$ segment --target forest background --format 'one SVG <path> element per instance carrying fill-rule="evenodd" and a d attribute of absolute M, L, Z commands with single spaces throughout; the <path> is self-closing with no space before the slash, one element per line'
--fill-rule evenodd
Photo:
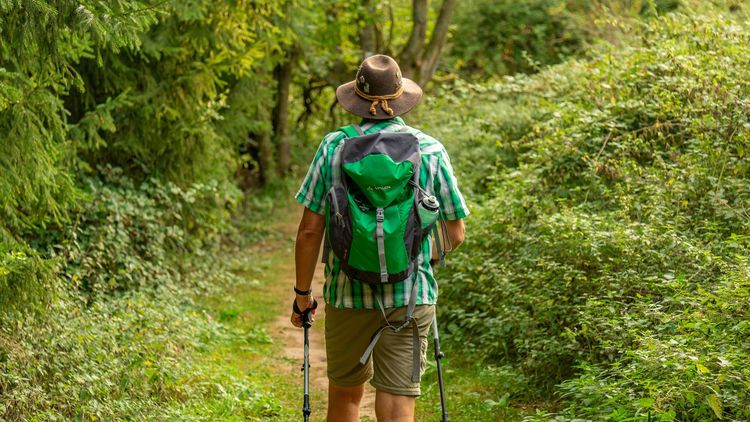
<path fill-rule="evenodd" d="M 424 102 L 405 119 L 445 143 L 472 209 L 466 242 L 441 273 L 441 319 L 454 373 L 455 420 L 632 420 L 693 421 L 750 419 L 750 183 L 746 151 L 750 146 L 750 95 L 748 6 L 744 1 L 636 0 L 310 1 L 306 0 L 82 1 L 0 0 L 0 418 L 4 420 L 135 419 L 283 419 L 289 415 L 272 392 L 246 377 L 214 373 L 200 356 L 209 342 L 234 334 L 202 311 L 198 298 L 244 282 L 241 269 L 257 265 L 240 251 L 269 234 L 266 222 L 286 203 L 323 134 L 352 120 L 335 103 L 334 88 L 350 79 L 365 53 L 386 53 L 398 58 L 404 72 L 426 88 Z M 246 340 L 264 343 L 266 334 L 257 329 Z"/>

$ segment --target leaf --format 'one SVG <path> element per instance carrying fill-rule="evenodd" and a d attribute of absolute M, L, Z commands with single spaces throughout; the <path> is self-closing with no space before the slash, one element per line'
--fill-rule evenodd
<path fill-rule="evenodd" d="M 642 398 L 638 400 L 638 405 L 643 408 L 648 408 L 652 407 L 654 403 L 654 399 L 652 398 Z"/>
<path fill-rule="evenodd" d="M 696 368 L 700 373 L 705 374 L 711 373 L 710 369 L 700 363 L 696 363 Z"/>
<path fill-rule="evenodd" d="M 718 419 L 723 419 L 723 408 L 721 399 L 716 394 L 712 394 L 707 397 L 708 404 L 715 414 Z"/>
<path fill-rule="evenodd" d="M 498 403 L 498 406 L 501 407 L 507 407 L 509 403 L 509 399 L 510 395 L 509 393 L 505 393 L 500 399 Z"/>

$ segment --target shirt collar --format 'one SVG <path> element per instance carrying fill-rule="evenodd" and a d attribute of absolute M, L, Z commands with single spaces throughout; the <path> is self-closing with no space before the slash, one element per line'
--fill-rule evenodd
<path fill-rule="evenodd" d="M 363 118 L 360 123 L 360 126 L 365 124 L 369 122 L 377 124 L 383 123 L 388 122 L 386 123 L 394 124 L 405 125 L 403 118 L 399 116 L 396 116 L 389 119 L 381 120 L 375 120 Z"/>

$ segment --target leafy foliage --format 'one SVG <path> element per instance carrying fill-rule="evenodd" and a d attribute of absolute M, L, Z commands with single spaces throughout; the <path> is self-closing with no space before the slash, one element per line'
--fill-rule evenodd
<path fill-rule="evenodd" d="M 237 198 L 227 195 L 227 189 L 222 189 L 215 183 L 202 184 L 196 183 L 185 190 L 172 183 L 163 184 L 153 179 L 137 187 L 116 168 L 106 168 L 106 180 L 88 179 L 92 200 L 88 202 L 60 243 L 59 255 L 64 258 L 65 266 L 62 270 L 64 277 L 87 292 L 98 295 L 120 291 L 144 289 L 179 280 L 186 269 L 181 267 L 184 257 L 215 248 L 231 205 Z"/>
<path fill-rule="evenodd" d="M 226 286 L 242 286 L 244 282 L 233 271 L 251 267 L 247 260 L 230 259 L 219 252 L 219 238 L 229 207 L 236 198 L 223 196 L 226 191 L 213 184 L 196 184 L 186 189 L 153 180 L 137 185 L 117 168 L 102 168 L 105 179 L 89 178 L 85 192 L 88 197 L 74 224 L 37 242 L 40 249 L 52 248 L 50 260 L 39 263 L 29 254 L 1 251 L 0 270 L 0 416 L 3 420 L 135 419 L 184 418 L 212 420 L 225 412 L 243 418 L 280 415 L 279 402 L 265 386 L 256 385 L 257 378 L 225 373 L 201 362 L 201 352 L 209 345 L 219 342 L 261 344 L 268 342 L 262 331 L 242 332 L 232 330 L 203 312 L 192 297 L 197 293 L 218 292 Z M 45 298 L 27 283 L 40 283 L 49 294 Z M 43 312 L 28 312 L 28 305 L 43 301 Z"/>
<path fill-rule="evenodd" d="M 449 56 L 453 67 L 464 75 L 485 78 L 489 75 L 505 75 L 519 73 L 533 73 L 548 65 L 557 64 L 572 56 L 584 54 L 590 46 L 604 41 L 615 43 L 642 24 L 643 20 L 674 9 L 681 3 L 675 0 L 656 1 L 652 0 L 634 1 L 604 0 L 536 0 L 523 2 L 478 0 L 469 2 L 459 10 L 453 44 Z"/>
<path fill-rule="evenodd" d="M 469 73 L 499 74 L 503 75 L 533 70 L 537 62 L 547 64 L 560 62 L 563 58 L 580 50 L 583 36 L 566 11 L 566 3 L 553 0 L 536 0 L 531 2 L 495 1 L 479 1 L 471 2 L 468 7 L 459 9 L 457 24 L 458 29 L 453 41 L 452 54 L 456 61 L 456 67 Z"/>
<path fill-rule="evenodd" d="M 746 5 L 735 1 L 488 1 L 461 2 L 448 69 L 475 77 L 522 72 L 542 72 L 475 84 L 456 80 L 436 87 L 412 116 L 447 145 L 473 207 L 467 245 L 457 252 L 442 292 L 450 341 L 491 366 L 476 377 L 502 394 L 455 413 L 468 418 L 485 410 L 516 419 L 539 398 L 559 400 L 559 412 L 540 411 L 530 420 L 744 420 L 750 418 L 748 347 L 749 272 L 748 105 Z M 305 146 L 340 120 L 342 111 L 330 110 L 331 87 L 350 77 L 361 53 L 356 38 L 371 30 L 376 45 L 393 53 L 407 40 L 410 10 L 404 2 L 281 1 L 0 1 L 0 416 L 6 420 L 279 418 L 286 415 L 271 392 L 250 380 L 200 364 L 200 352 L 214 340 L 268 344 L 265 331 L 235 332 L 227 327 L 242 314 L 236 307 L 222 309 L 217 323 L 201 312 L 191 297 L 224 282 L 241 283 L 221 259 L 221 242 L 245 244 L 268 232 L 267 221 L 246 217 L 269 212 L 288 188 L 284 181 L 267 180 L 271 194 L 251 196 L 230 219 L 240 196 L 234 171 L 257 172 L 263 155 L 272 162 L 279 66 L 296 65 L 291 92 L 304 101 L 290 103 L 296 143 Z M 675 8 L 689 14 L 657 16 Z M 572 54 L 579 58 L 548 69 Z"/>
<path fill-rule="evenodd" d="M 750 52 L 746 27 L 728 18 L 673 15 L 658 19 L 644 31 L 640 45 L 610 51 L 593 60 L 568 62 L 531 77 L 520 76 L 478 88 L 463 99 L 438 100 L 460 104 L 490 101 L 499 112 L 471 115 L 464 124 L 476 127 L 450 140 L 451 145 L 481 144 L 482 153 L 459 151 L 457 165 L 489 186 L 469 223 L 468 243 L 452 261 L 451 277 L 443 289 L 452 341 L 472 348 L 473 352 L 522 374 L 514 397 L 521 399 L 554 393 L 563 399 L 565 410 L 558 415 L 540 414 L 538 420 L 631 420 L 649 415 L 666 420 L 748 419 L 750 368 L 747 363 L 748 273 L 750 191 L 746 183 L 750 169 L 745 156 L 750 138 L 745 60 Z M 508 125 L 509 110 L 517 110 L 519 121 Z"/>
<path fill-rule="evenodd" d="M 0 414 L 4 420 L 69 420 L 78 418 L 96 420 L 128 419 L 147 420 L 159 419 L 212 420 L 230 415 L 243 419 L 273 417 L 282 414 L 278 400 L 264 380 L 257 376 L 225 372 L 203 362 L 202 351 L 210 344 L 218 342 L 235 342 L 247 345 L 263 344 L 255 332 L 247 333 L 233 330 L 201 311 L 183 289 L 163 284 L 150 293 L 133 292 L 88 306 L 70 297 L 55 303 L 43 316 L 17 319 L 11 323 L 0 323 Z M 222 277 L 222 272 L 202 271 L 191 281 L 210 282 L 218 283 L 215 277 Z"/>

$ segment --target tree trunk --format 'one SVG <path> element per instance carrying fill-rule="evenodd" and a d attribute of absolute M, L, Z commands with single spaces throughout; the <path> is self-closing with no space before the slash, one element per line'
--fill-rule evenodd
<path fill-rule="evenodd" d="M 440 55 L 445 44 L 450 26 L 457 3 L 457 0 L 444 0 L 441 7 L 429 44 L 422 57 L 417 82 L 421 85 L 426 85 L 433 75 L 438 63 Z"/>
<path fill-rule="evenodd" d="M 412 15 L 413 22 L 412 27 L 412 31 L 406 44 L 400 54 L 398 60 L 404 77 L 413 78 L 418 75 L 421 59 L 421 55 L 424 47 L 427 27 L 427 19 L 429 8 L 429 0 L 413 0 Z"/>
<path fill-rule="evenodd" d="M 360 47 L 365 57 L 370 55 L 379 53 L 378 48 L 378 35 L 374 17 L 374 9 L 372 4 L 372 0 L 362 0 L 362 12 L 360 15 L 360 21 L 364 22 L 363 26 L 360 28 L 359 33 Z"/>
<path fill-rule="evenodd" d="M 398 59 L 403 75 L 414 80 L 422 86 L 426 85 L 431 78 L 437 66 L 441 52 L 445 44 L 454 12 L 458 2 L 457 0 L 443 0 L 437 20 L 428 44 L 425 49 L 427 24 L 427 18 L 429 10 L 429 0 L 413 0 L 412 16 L 413 20 L 412 32 Z"/>
<path fill-rule="evenodd" d="M 264 131 L 258 135 L 258 150 L 260 169 L 260 173 L 262 184 L 266 184 L 277 176 L 274 157 L 274 149 L 271 135 L 268 131 Z"/>
<path fill-rule="evenodd" d="M 276 104 L 274 109 L 273 124 L 275 143 L 278 149 L 278 173 L 282 176 L 286 176 L 290 168 L 291 160 L 291 147 L 288 132 L 289 108 L 289 97 L 293 74 L 293 70 L 295 63 L 297 54 L 294 45 L 285 61 L 277 65 L 274 72 L 277 82 L 277 87 Z"/>

